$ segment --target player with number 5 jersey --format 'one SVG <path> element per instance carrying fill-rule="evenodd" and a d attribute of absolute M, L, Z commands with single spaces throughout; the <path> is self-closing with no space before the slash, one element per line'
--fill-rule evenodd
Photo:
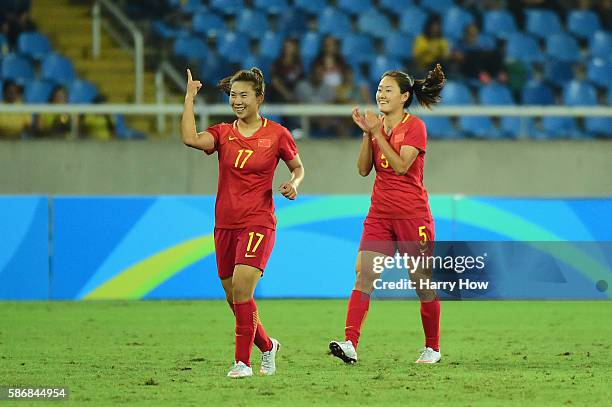
<path fill-rule="evenodd" d="M 369 309 L 370 298 L 375 282 L 382 276 L 374 272 L 374 259 L 386 256 L 392 256 L 397 252 L 411 256 L 429 255 L 433 251 L 434 225 L 429 206 L 427 192 L 423 184 L 423 176 L 427 139 L 426 128 L 423 121 L 406 110 L 415 98 L 425 108 L 440 102 L 439 96 L 446 79 L 439 63 L 424 79 L 416 80 L 402 71 L 388 71 L 382 75 L 376 94 L 376 102 L 381 113 L 380 117 L 367 110 L 363 116 L 356 107 L 353 111 L 353 121 L 364 131 L 358 164 L 359 174 L 366 177 L 373 168 L 377 171 L 371 198 L 371 205 L 365 221 L 355 269 L 356 281 L 348 303 L 344 341 L 331 341 L 329 347 L 333 355 L 348 363 L 357 363 L 357 347 L 363 323 Z M 425 339 L 425 345 L 416 363 L 437 363 L 441 357 L 439 341 L 440 305 L 435 290 L 421 289 L 420 281 L 431 279 L 431 270 L 422 267 L 410 271 L 410 279 L 415 282 L 416 291 L 421 303 L 420 311 Z"/>
<path fill-rule="evenodd" d="M 250 355 L 254 343 L 262 353 L 260 373 L 264 375 L 273 375 L 276 371 L 275 357 L 281 343 L 267 335 L 260 320 L 253 296 L 257 284 L 263 273 L 274 246 L 276 219 L 274 213 L 273 190 L 273 177 L 279 160 L 284 161 L 291 175 L 290 180 L 281 184 L 278 191 L 285 197 L 292 200 L 296 198 L 298 188 L 304 176 L 304 170 L 294 141 L 289 131 L 279 124 L 261 116 L 258 111 L 264 99 L 265 86 L 262 73 L 258 68 L 242 70 L 220 81 L 218 87 L 229 96 L 229 102 L 236 116 L 232 123 L 220 123 L 198 133 L 196 129 L 193 104 L 194 99 L 202 85 L 200 81 L 194 80 L 188 69 L 187 91 L 181 124 L 182 140 L 187 146 L 201 150 L 208 154 L 217 153 L 219 164 L 218 189 L 215 208 L 215 223 L 214 238 L 218 273 L 229 305 L 235 316 L 235 351 L 234 364 L 227 377 L 238 378 L 252 375 Z"/>

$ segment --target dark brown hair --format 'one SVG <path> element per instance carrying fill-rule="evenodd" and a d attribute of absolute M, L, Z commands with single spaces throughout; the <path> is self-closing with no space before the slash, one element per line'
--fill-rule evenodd
<path fill-rule="evenodd" d="M 427 108 L 431 108 L 431 106 L 440 102 L 440 94 L 446 80 L 440 64 L 436 64 L 435 68 L 428 72 L 427 78 L 415 80 L 407 74 L 401 71 L 394 70 L 385 72 L 381 77 L 381 79 L 387 76 L 394 78 L 399 85 L 401 93 L 410 92 L 410 96 L 404 104 L 405 108 L 409 107 L 413 100 L 414 94 L 419 104 Z"/>
<path fill-rule="evenodd" d="M 248 70 L 241 70 L 232 75 L 222 79 L 218 82 L 217 87 L 219 89 L 223 92 L 228 95 L 230 94 L 231 87 L 234 82 L 238 81 L 242 81 L 251 82 L 255 91 L 256 96 L 264 95 L 265 90 L 265 86 L 263 74 L 261 70 L 257 67 L 253 67 Z"/>

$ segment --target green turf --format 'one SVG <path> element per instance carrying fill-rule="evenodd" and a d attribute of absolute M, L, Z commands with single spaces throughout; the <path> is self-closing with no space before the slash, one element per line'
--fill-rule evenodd
<path fill-rule="evenodd" d="M 0 303 L 0 385 L 27 385 L 68 386 L 71 392 L 69 405 L 232 405 L 408 405 L 606 405 L 612 397 L 609 381 L 612 376 L 612 361 L 610 349 L 612 302 L 447 302 L 442 304 L 442 363 L 433 366 L 413 364 L 423 340 L 417 303 L 410 301 L 377 301 L 372 304 L 360 343 L 358 366 L 346 366 L 326 353 L 329 340 L 342 337 L 346 301 L 328 300 L 258 301 L 262 321 L 269 333 L 280 340 L 283 346 L 277 361 L 277 376 L 233 380 L 225 377 L 233 358 L 233 317 L 224 302 L 138 302 Z M 253 351 L 253 367 L 259 367 L 259 351 Z M 19 402 L 18 406 L 42 404 Z M 10 403 L 0 400 L 0 407 Z"/>

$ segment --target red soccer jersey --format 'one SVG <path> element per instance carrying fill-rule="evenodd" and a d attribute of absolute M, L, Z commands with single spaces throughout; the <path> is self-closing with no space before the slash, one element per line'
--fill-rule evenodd
<path fill-rule="evenodd" d="M 215 142 L 215 148 L 206 151 L 207 155 L 218 151 L 219 168 L 218 189 L 215 210 L 215 224 L 217 228 L 233 229 L 256 225 L 274 229 L 276 224 L 273 199 L 272 184 L 275 170 L 280 159 L 287 161 L 292 160 L 297 154 L 297 148 L 289 131 L 278 123 L 262 118 L 262 126 L 250 137 L 244 137 L 238 130 L 236 120 L 232 124 L 222 123 L 209 127 L 206 131 L 213 135 Z"/>
<path fill-rule="evenodd" d="M 418 117 L 406 114 L 401 122 L 394 129 L 388 136 L 383 126 L 382 132 L 398 155 L 403 145 L 413 146 L 418 149 L 419 153 L 405 175 L 401 176 L 395 174 L 393 169 L 382 153 L 373 136 L 372 143 L 374 165 L 377 173 L 373 189 L 368 217 L 375 218 L 398 219 L 410 219 L 431 216 L 428 201 L 428 195 L 423 183 L 424 158 L 426 150 L 427 135 L 424 122 Z"/>

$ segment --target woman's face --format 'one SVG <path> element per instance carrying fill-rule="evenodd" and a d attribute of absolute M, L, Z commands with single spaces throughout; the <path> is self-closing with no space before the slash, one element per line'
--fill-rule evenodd
<path fill-rule="evenodd" d="M 289 40 L 285 42 L 284 47 L 284 52 L 285 56 L 290 57 L 294 57 L 297 53 L 298 47 L 297 49 L 297 44 L 295 41 Z"/>
<path fill-rule="evenodd" d="M 232 84 L 229 97 L 229 103 L 238 118 L 243 119 L 257 115 L 260 105 L 263 101 L 263 96 L 256 96 L 253 83 L 246 81 L 237 81 Z"/>
<path fill-rule="evenodd" d="M 404 109 L 404 104 L 408 99 L 410 92 L 401 93 L 400 88 L 396 80 L 389 76 L 384 76 L 380 82 L 376 94 L 376 100 L 379 110 L 384 114 L 388 114 L 395 111 Z"/>

